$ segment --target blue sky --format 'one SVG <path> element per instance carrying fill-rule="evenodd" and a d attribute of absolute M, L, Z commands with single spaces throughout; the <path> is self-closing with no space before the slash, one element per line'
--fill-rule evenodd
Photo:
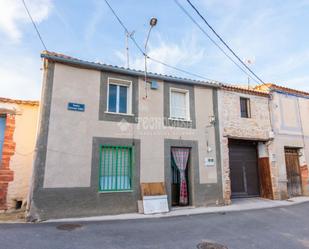
<path fill-rule="evenodd" d="M 253 59 L 252 69 L 266 82 L 271 82 L 298 89 L 309 91 L 309 34 L 308 30 L 309 16 L 309 0 L 271 0 L 250 1 L 240 0 L 191 0 L 199 9 L 216 30 L 238 54 L 243 59 Z M 140 45 L 144 43 L 149 24 L 149 19 L 154 16 L 158 18 L 158 24 L 153 30 L 149 44 L 149 55 L 173 65 L 218 81 L 243 85 L 247 83 L 247 76 L 231 63 L 185 15 L 177 6 L 173 0 L 108 0 L 130 30 L 135 32 L 134 36 Z M 110 11 L 103 0 L 26 0 L 29 8 L 46 44 L 48 50 L 62 53 L 90 61 L 96 61 L 121 66 L 125 66 L 125 33 Z M 41 64 L 40 53 L 43 48 L 23 8 L 21 0 L 0 0 L 0 92 L 1 97 L 28 99 L 39 99 L 41 88 Z M 143 59 L 131 41 L 130 46 L 130 66 L 139 69 L 143 69 Z M 149 62 L 150 71 L 187 77 L 186 75 L 164 67 L 153 62 Z M 211 34 L 185 1 L 179 0 L 206 29 Z"/>

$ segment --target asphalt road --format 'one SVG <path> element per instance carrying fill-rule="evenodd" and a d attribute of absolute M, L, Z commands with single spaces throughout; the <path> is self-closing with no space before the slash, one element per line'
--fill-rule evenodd
<path fill-rule="evenodd" d="M 297 205 L 283 208 L 276 208 L 263 210 L 240 212 L 235 212 L 223 214 L 209 214 L 178 217 L 119 221 L 109 221 L 77 223 L 82 226 L 70 231 L 58 229 L 59 223 L 24 224 L 0 224 L 0 249 L 116 249 L 195 249 L 200 242 L 206 240 L 214 241 L 225 245 L 230 249 L 309 249 L 309 202 Z"/>

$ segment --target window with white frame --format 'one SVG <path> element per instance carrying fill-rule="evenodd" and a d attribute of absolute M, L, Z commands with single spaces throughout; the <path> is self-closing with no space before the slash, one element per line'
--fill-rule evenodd
<path fill-rule="evenodd" d="M 131 110 L 132 102 L 131 103 L 132 95 L 132 82 L 130 81 L 119 79 L 110 78 L 108 79 L 107 112 L 123 114 L 131 114 Z"/>
<path fill-rule="evenodd" d="M 173 119 L 186 120 L 190 120 L 189 101 L 189 92 L 188 90 L 172 88 L 170 90 L 170 118 Z"/>

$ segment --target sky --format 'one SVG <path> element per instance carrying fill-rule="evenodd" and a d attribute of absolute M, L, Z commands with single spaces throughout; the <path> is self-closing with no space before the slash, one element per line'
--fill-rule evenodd
<path fill-rule="evenodd" d="M 239 56 L 243 60 L 254 61 L 250 68 L 265 82 L 269 82 L 309 92 L 309 34 L 308 30 L 309 18 L 309 0 L 262 0 L 258 1 L 238 0 L 191 0 L 212 26 Z M 197 27 L 180 9 L 173 0 L 108 0 L 130 31 L 134 31 L 134 37 L 141 47 L 145 41 L 151 17 L 156 17 L 158 21 L 151 34 L 148 47 L 148 55 L 169 64 L 220 82 L 243 85 L 247 85 L 247 75 L 238 69 Z M 121 66 L 126 66 L 125 33 L 103 0 L 25 0 L 42 36 L 48 50 L 61 53 L 86 60 Z M 44 49 L 22 4 L 22 0 L 0 0 L 0 97 L 24 99 L 40 99 L 42 75 L 40 54 Z M 130 68 L 143 69 L 143 55 L 129 41 Z M 194 77 L 165 67 L 149 60 L 148 65 L 149 71 L 189 78 Z M 185 0 L 178 0 L 210 35 L 222 46 Z M 257 84 L 251 79 L 251 85 Z"/>

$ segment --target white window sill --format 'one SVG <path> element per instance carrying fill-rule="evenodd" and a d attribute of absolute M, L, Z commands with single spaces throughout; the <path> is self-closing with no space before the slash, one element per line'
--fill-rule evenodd
<path fill-rule="evenodd" d="M 168 118 L 168 120 L 175 121 L 179 121 L 188 122 L 192 123 L 192 120 L 184 119 L 170 118 Z"/>
<path fill-rule="evenodd" d="M 113 112 L 105 111 L 104 113 L 117 115 L 130 116 L 136 116 L 133 114 L 125 113 L 121 113 Z"/>

